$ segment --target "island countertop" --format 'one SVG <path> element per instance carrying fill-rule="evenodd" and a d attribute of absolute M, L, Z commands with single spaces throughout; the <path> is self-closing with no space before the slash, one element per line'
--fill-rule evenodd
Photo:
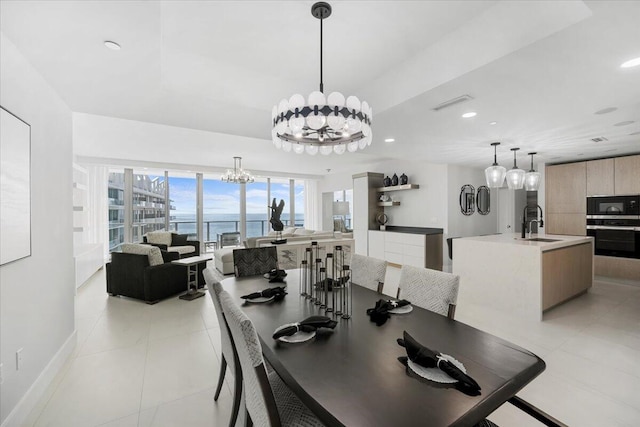
<path fill-rule="evenodd" d="M 414 227 L 410 226 L 398 226 L 388 225 L 384 231 L 389 232 L 403 233 L 414 234 L 430 235 L 439 234 L 443 234 L 443 228 Z"/>
<path fill-rule="evenodd" d="M 475 306 L 502 311 L 519 319 L 538 321 L 543 319 L 543 312 L 587 291 L 593 284 L 593 238 L 584 236 L 546 235 L 532 235 L 540 241 L 523 239 L 519 234 L 504 234 L 462 238 L 453 240 L 453 273 L 460 276 L 458 306 L 462 310 L 467 306 Z"/>
<path fill-rule="evenodd" d="M 560 248 L 587 243 L 593 240 L 593 237 L 583 236 L 555 235 L 541 235 L 533 234 L 531 238 L 536 239 L 555 240 L 553 241 L 542 241 L 530 240 L 528 236 L 523 239 L 519 233 L 507 233 L 505 234 L 498 234 L 481 236 L 467 237 L 456 239 L 456 241 L 462 240 L 471 241 L 477 241 L 487 243 L 492 243 L 502 245 L 515 245 L 521 247 L 531 247 L 538 248 L 543 252 Z"/>

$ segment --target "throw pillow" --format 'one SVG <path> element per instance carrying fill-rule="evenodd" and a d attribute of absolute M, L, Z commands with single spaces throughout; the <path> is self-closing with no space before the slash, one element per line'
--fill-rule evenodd
<path fill-rule="evenodd" d="M 296 228 L 293 234 L 295 236 L 302 236 L 315 234 L 313 230 L 307 230 L 303 228 Z"/>
<path fill-rule="evenodd" d="M 173 233 L 171 235 L 171 245 L 169 246 L 183 246 L 187 245 L 187 243 L 188 235 L 184 235 Z"/>
<path fill-rule="evenodd" d="M 171 246 L 172 240 L 171 233 L 164 231 L 155 231 L 147 233 L 147 242 L 154 244 L 161 244 Z"/>
<path fill-rule="evenodd" d="M 148 255 L 149 265 L 151 266 L 160 265 L 164 263 L 160 248 L 154 246 L 141 244 L 122 244 L 121 249 L 123 253 L 126 253 L 142 255 Z"/>
<path fill-rule="evenodd" d="M 295 227 L 285 227 L 282 232 L 282 235 L 293 235 L 293 234 L 296 229 Z"/>

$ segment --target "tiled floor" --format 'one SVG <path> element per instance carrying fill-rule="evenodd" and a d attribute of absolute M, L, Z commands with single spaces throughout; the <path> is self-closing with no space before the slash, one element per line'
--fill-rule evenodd
<path fill-rule="evenodd" d="M 227 426 L 231 399 L 231 389 L 228 382 L 217 404 L 212 401 L 220 360 L 218 325 L 209 296 L 189 302 L 172 298 L 151 306 L 131 299 L 108 297 L 105 291 L 105 276 L 102 270 L 78 291 L 76 306 L 77 348 L 42 400 L 30 416 L 27 425 L 76 427 L 191 426 Z M 520 393 L 522 397 L 572 426 L 640 426 L 640 286 L 628 286 L 600 279 L 589 293 L 549 312 L 542 323 L 529 324 L 475 307 L 458 307 L 457 319 L 502 337 L 533 351 L 546 361 L 547 369 Z M 489 417 L 502 426 L 530 426 L 541 425 L 507 404 Z"/>

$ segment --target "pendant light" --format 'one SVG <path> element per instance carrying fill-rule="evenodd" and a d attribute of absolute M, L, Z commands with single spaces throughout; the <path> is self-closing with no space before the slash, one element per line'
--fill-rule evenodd
<path fill-rule="evenodd" d="M 526 191 L 537 191 L 539 187 L 540 183 L 541 174 L 535 171 L 533 165 L 533 155 L 537 154 L 536 152 L 532 152 L 527 154 L 531 156 L 531 169 L 525 174 L 524 183 L 524 187 Z"/>
<path fill-rule="evenodd" d="M 520 148 L 512 148 L 511 150 L 514 154 L 514 164 L 513 168 L 509 170 L 506 174 L 506 178 L 507 184 L 509 189 L 514 189 L 514 190 L 523 188 L 525 174 L 524 170 L 518 168 L 516 162 L 516 153 Z"/>
<path fill-rule="evenodd" d="M 497 146 L 500 145 L 500 142 L 495 142 L 491 144 L 494 148 L 494 161 L 493 165 L 485 169 L 485 175 L 488 187 L 493 188 L 499 188 L 503 185 L 505 178 L 506 172 L 506 168 L 497 164 Z"/>

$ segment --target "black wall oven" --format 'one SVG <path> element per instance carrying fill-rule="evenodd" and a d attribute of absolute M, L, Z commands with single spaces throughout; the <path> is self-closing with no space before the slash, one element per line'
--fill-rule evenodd
<path fill-rule="evenodd" d="M 587 197 L 587 215 L 612 216 L 625 216 L 632 215 L 636 216 L 640 215 L 640 195 L 631 195 L 627 196 L 603 196 Z"/>
<path fill-rule="evenodd" d="M 625 215 L 621 216 L 609 215 L 605 217 L 597 215 L 587 215 L 587 235 L 594 237 L 595 254 L 599 255 L 640 259 L 640 215 Z"/>

